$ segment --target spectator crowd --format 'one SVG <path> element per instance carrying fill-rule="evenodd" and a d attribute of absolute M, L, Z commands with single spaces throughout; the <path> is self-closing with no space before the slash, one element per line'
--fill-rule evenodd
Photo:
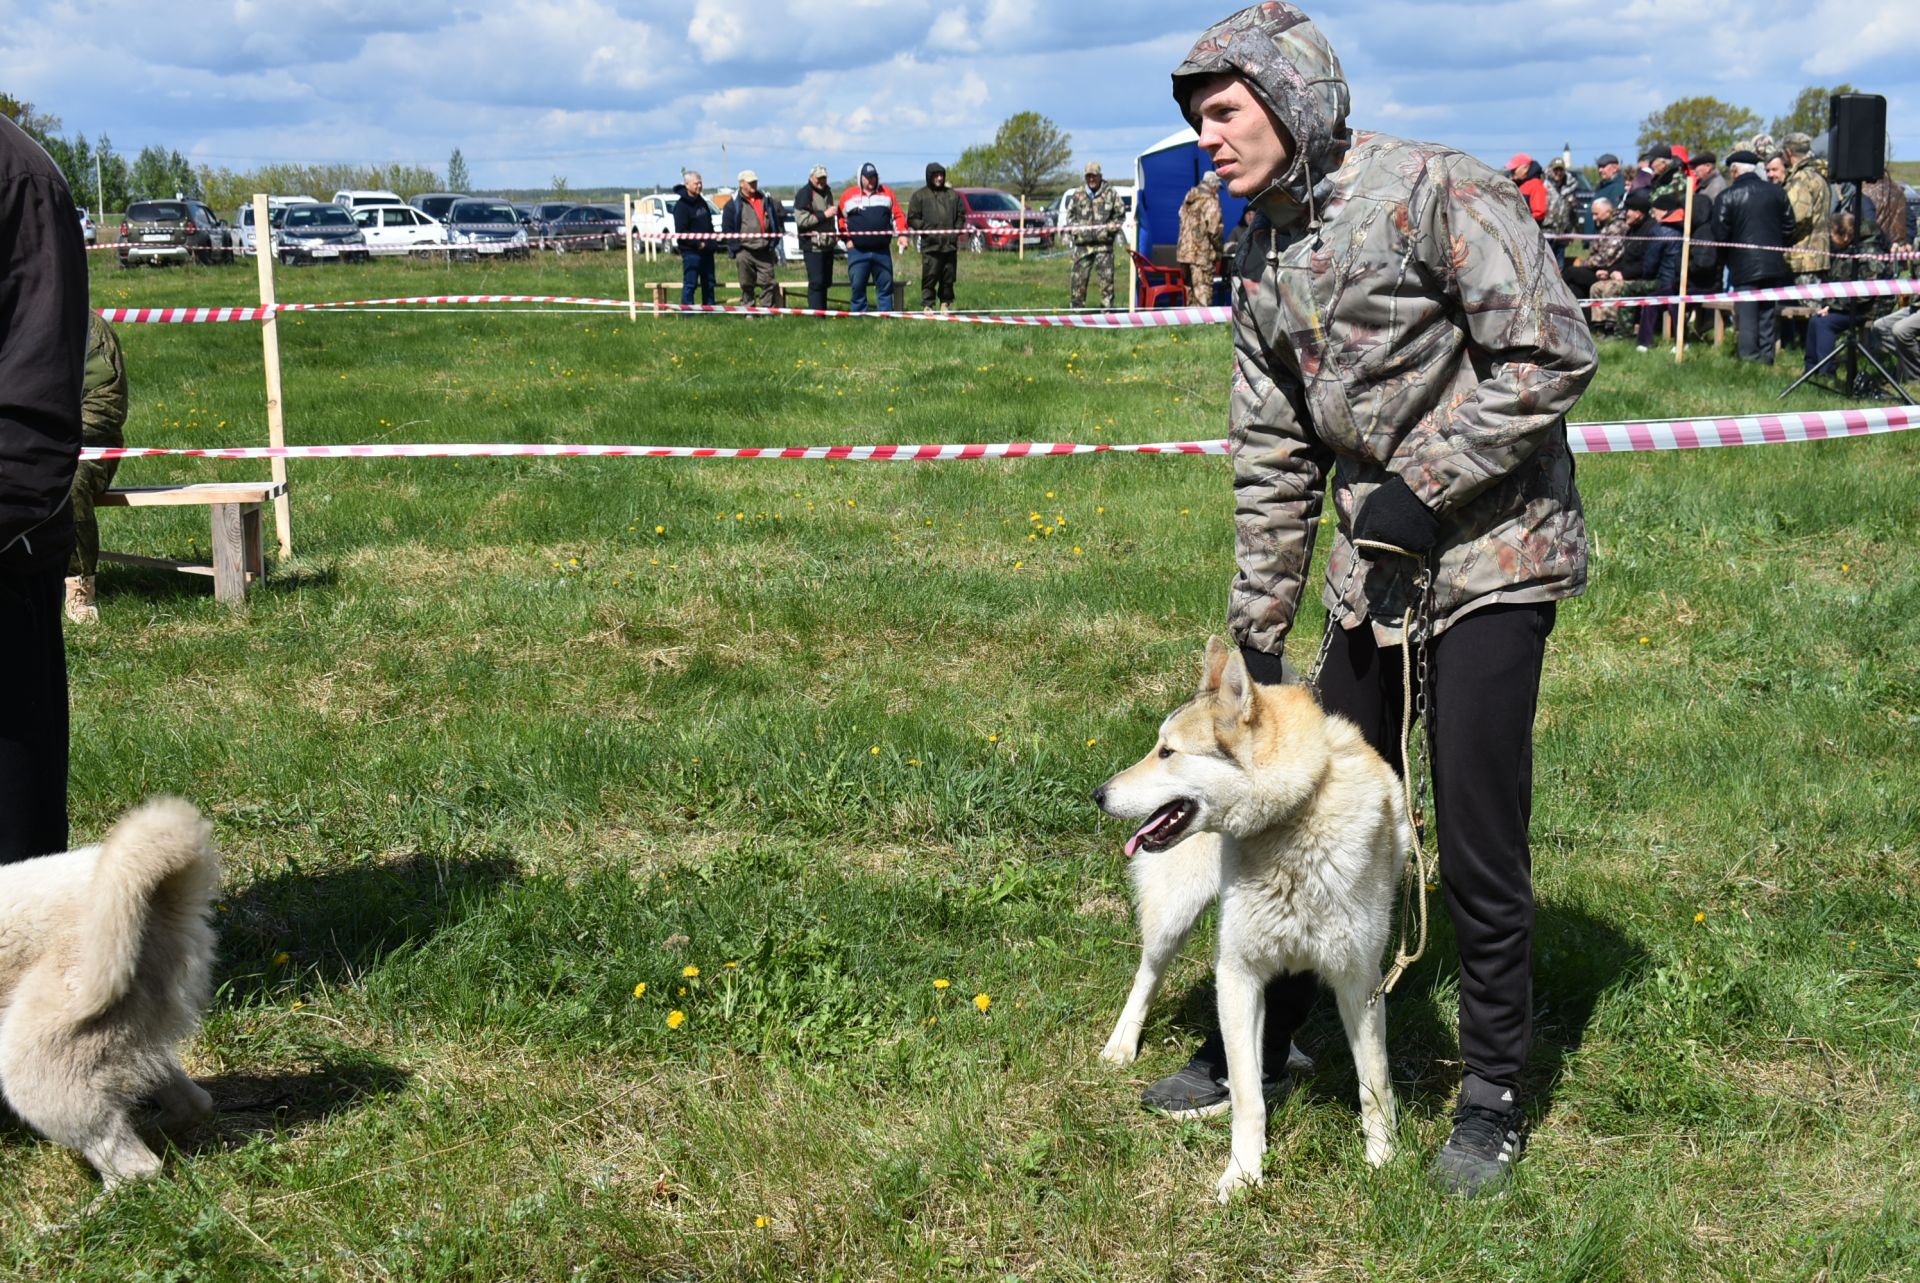
<path fill-rule="evenodd" d="M 1597 156 L 1589 212 L 1581 214 L 1582 185 L 1562 156 L 1543 167 L 1527 153 L 1514 154 L 1506 168 L 1553 248 L 1567 284 L 1584 300 L 1730 292 L 1738 294 L 1791 286 L 1894 278 L 1906 271 L 1920 277 L 1920 260 L 1914 256 L 1917 205 L 1885 168 L 1872 182 L 1835 183 L 1812 137 L 1795 132 L 1777 140 L 1765 134 L 1744 141 L 1723 158 L 1708 150 L 1667 143 L 1650 146 L 1629 172 L 1613 153 Z M 1821 365 L 1845 333 L 1857 326 L 1896 377 L 1920 385 L 1920 308 L 1904 296 L 1800 304 L 1737 300 L 1733 307 L 1739 357 L 1770 366 L 1782 341 L 1800 344 L 1809 371 Z M 1623 306 L 1590 313 L 1597 329 L 1630 328 L 1640 351 L 1651 350 L 1664 317 L 1677 319 L 1677 306 Z"/>

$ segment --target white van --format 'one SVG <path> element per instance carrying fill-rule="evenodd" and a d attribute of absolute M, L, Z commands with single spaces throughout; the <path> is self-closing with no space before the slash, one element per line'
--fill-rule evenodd
<path fill-rule="evenodd" d="M 331 202 L 350 211 L 360 206 L 376 204 L 385 205 L 397 205 L 407 203 L 397 194 L 390 191 L 370 189 L 344 189 L 335 192 Z"/>
<path fill-rule="evenodd" d="M 249 201 L 237 209 L 231 224 L 235 239 L 237 252 L 246 255 L 254 254 L 256 250 L 253 204 Z M 306 195 L 284 196 L 273 196 L 268 196 L 269 218 L 277 221 L 277 211 L 296 204 L 320 204 L 316 199 Z"/>

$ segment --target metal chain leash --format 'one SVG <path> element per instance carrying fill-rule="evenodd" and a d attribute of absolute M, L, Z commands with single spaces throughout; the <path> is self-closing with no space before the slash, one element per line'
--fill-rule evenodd
<path fill-rule="evenodd" d="M 1430 801 L 1429 773 L 1434 755 L 1429 678 L 1429 643 L 1431 636 L 1432 573 L 1423 556 L 1383 541 L 1355 540 L 1355 554 L 1334 597 L 1337 604 L 1345 601 L 1360 563 L 1359 549 L 1365 548 L 1411 559 L 1418 565 L 1413 594 L 1401 618 L 1402 712 L 1400 727 L 1400 760 L 1403 801 L 1415 841 L 1402 878 L 1401 928 L 1394 961 L 1369 999 L 1374 1002 L 1389 993 L 1407 969 L 1424 955 L 1429 937 L 1428 891 L 1432 883 L 1432 865 L 1428 857 L 1426 809 Z M 1319 649 L 1307 678 L 1308 687 L 1321 699 L 1320 678 L 1339 624 L 1330 609 Z M 1427 738 L 1423 761 L 1410 732 L 1417 721 Z M 1407 945 L 1408 923 L 1417 919 L 1417 942 L 1410 951 Z"/>

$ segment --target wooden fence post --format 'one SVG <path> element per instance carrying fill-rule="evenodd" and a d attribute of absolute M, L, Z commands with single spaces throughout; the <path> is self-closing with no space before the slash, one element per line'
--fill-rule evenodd
<path fill-rule="evenodd" d="M 283 395 L 277 325 L 270 215 L 267 195 L 256 193 L 253 198 L 255 242 L 260 304 L 263 310 L 262 329 L 269 445 L 277 448 L 286 445 Z M 280 557 L 291 558 L 290 499 L 286 490 L 287 466 L 284 457 L 270 459 L 270 477 L 282 488 L 274 500 L 274 517 Z"/>
<path fill-rule="evenodd" d="M 1676 364 L 1684 364 L 1685 350 L 1685 334 L 1687 314 L 1685 297 L 1688 291 L 1690 264 L 1691 236 L 1693 225 L 1694 197 L 1694 180 L 1689 172 L 1685 189 L 1685 208 L 1683 234 L 1683 251 L 1680 278 L 1680 288 L 1681 300 L 1677 306 L 1676 333 Z"/>
<path fill-rule="evenodd" d="M 629 311 L 630 321 L 637 321 L 636 284 L 633 221 L 634 202 L 631 192 L 623 195 L 624 218 L 623 223 L 626 259 Z"/>

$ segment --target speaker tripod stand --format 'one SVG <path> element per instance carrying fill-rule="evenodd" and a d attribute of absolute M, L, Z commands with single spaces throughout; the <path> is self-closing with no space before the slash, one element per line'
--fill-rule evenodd
<path fill-rule="evenodd" d="M 1850 326 L 1839 338 L 1830 352 L 1786 389 L 1778 399 L 1783 399 L 1824 372 L 1831 372 L 1843 354 L 1846 358 L 1845 384 L 1837 389 L 1820 382 L 1815 385 L 1844 397 L 1854 396 L 1859 385 L 1858 361 L 1862 358 L 1876 370 L 1902 402 L 1908 405 L 1920 405 L 1860 337 L 1861 324 L 1854 310 L 1849 306 Z"/>

